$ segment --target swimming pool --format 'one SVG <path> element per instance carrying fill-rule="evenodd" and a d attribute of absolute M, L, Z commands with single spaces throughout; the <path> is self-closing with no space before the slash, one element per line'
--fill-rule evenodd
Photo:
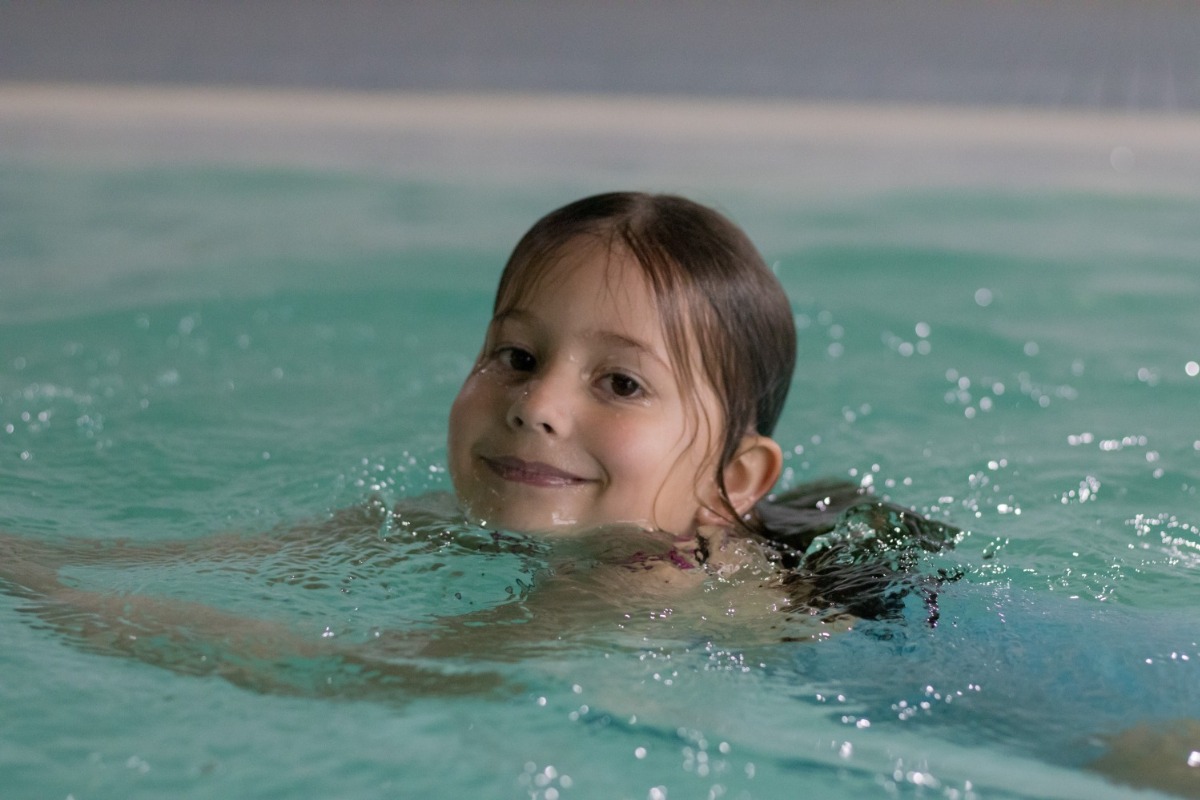
<path fill-rule="evenodd" d="M 874 112 L 843 108 L 813 135 L 799 123 L 750 148 L 736 143 L 753 108 L 694 132 L 685 107 L 636 124 L 504 118 L 490 154 L 475 154 L 470 109 L 398 112 L 379 99 L 357 118 L 336 100 L 297 105 L 210 98 L 210 116 L 139 110 L 137 96 L 96 97 L 95 108 L 6 105 L 0 178 L 0 529 L 34 537 L 156 542 L 291 526 L 377 494 L 392 500 L 444 489 L 444 414 L 477 348 L 499 267 L 518 234 L 541 213 L 577 195 L 622 184 L 679 190 L 725 208 L 760 244 L 793 299 L 801 338 L 797 377 L 778 433 L 788 452 L 784 484 L 841 475 L 971 532 L 955 551 L 929 561 L 966 574 L 941 592 L 939 626 L 925 626 L 923 610 L 816 642 L 743 643 L 651 621 L 633 637 L 604 630 L 542 651 L 456 656 L 417 665 L 438 677 L 496 680 L 480 690 L 377 693 L 365 698 L 319 687 L 324 679 L 354 681 L 322 664 L 280 664 L 282 691 L 261 691 L 93 652 L 23 611 L 28 602 L 0 594 L 0 782 L 13 797 L 783 797 L 1128 797 L 1129 791 L 1082 767 L 1104 751 L 1102 736 L 1200 714 L 1200 505 L 1200 314 L 1200 196 L 1186 188 L 1199 166 L 1173 119 L 1103 138 L 1083 119 L 1039 120 L 1009 137 L 963 112 L 914 111 L 908 132 L 845 135 Z M 517 602 L 541 556 L 451 545 L 352 577 L 353 552 L 323 552 L 296 581 L 286 559 L 261 570 L 185 562 L 128 568 L 75 567 L 70 579 L 105 590 L 169 595 L 286 623 L 314 637 L 425 625 L 430 615 Z M 399 152 L 386 146 L 389 126 L 403 128 Z"/>

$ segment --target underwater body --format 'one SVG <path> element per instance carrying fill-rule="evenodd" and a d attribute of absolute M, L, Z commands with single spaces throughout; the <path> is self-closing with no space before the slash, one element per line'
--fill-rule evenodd
<path fill-rule="evenodd" d="M 0 594 L 0 778 L 13 796 L 136 797 L 278 796 L 721 797 L 1127 797 L 1132 790 L 1092 769 L 1116 737 L 1200 718 L 1200 622 L 1197 618 L 1200 353 L 1199 197 L 1178 191 L 1012 185 L 888 186 L 835 195 L 720 183 L 682 187 L 728 212 L 758 243 L 794 302 L 800 347 L 795 383 L 776 434 L 788 455 L 780 491 L 825 478 L 843 479 L 965 532 L 952 550 L 924 555 L 919 572 L 961 576 L 938 587 L 936 625 L 922 596 L 909 596 L 899 614 L 827 632 L 803 617 L 778 638 L 749 637 L 720 616 L 723 587 L 714 582 L 711 621 L 613 593 L 559 635 L 488 639 L 449 653 L 389 652 L 393 673 L 334 658 L 278 659 L 266 652 L 243 674 L 206 667 L 229 657 L 218 640 L 155 640 L 124 650 L 88 639 L 88 619 L 47 619 L 29 598 Z M 62 568 L 63 581 L 112 596 L 161 597 L 277 624 L 301 638 L 369 645 L 377 636 L 434 631 L 446 620 L 496 611 L 517 629 L 543 574 L 596 556 L 464 526 L 435 499 L 445 491 L 445 412 L 474 358 L 499 270 L 517 235 L 545 210 L 596 188 L 590 181 L 431 180 L 313 164 L 51 162 L 10 157 L 0 163 L 0 530 L 65 548 L 83 540 L 116 557 Z M 389 521 L 338 542 L 293 534 L 378 498 L 387 506 L 433 496 L 415 534 Z M 190 549 L 194 556 L 122 562 L 121 547 Z M 205 543 L 223 537 L 250 545 L 205 554 Z"/>

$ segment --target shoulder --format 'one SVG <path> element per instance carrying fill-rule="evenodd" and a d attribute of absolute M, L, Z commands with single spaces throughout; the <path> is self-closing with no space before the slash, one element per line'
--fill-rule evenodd
<path fill-rule="evenodd" d="M 757 537 L 739 533 L 726 526 L 701 526 L 697 532 L 697 543 L 704 567 L 710 573 L 722 578 L 731 578 L 738 576 L 745 578 L 764 579 L 782 575 L 776 558 L 771 558 L 774 552 L 766 542 Z"/>

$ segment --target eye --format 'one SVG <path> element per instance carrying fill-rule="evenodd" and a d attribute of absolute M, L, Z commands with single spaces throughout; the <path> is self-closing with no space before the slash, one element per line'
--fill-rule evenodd
<path fill-rule="evenodd" d="M 499 361 L 509 368 L 517 372 L 533 372 L 537 367 L 537 359 L 533 354 L 522 348 L 514 346 L 507 346 L 497 349 L 496 356 Z"/>
<path fill-rule="evenodd" d="M 612 373 L 605 376 L 608 390 L 617 397 L 625 399 L 639 397 L 644 393 L 644 389 L 638 380 L 628 375 L 621 373 Z"/>

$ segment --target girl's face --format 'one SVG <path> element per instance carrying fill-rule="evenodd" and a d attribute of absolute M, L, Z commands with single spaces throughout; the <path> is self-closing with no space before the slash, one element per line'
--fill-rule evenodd
<path fill-rule="evenodd" d="M 651 290 L 633 256 L 604 243 L 582 238 L 569 244 L 542 280 L 513 307 L 492 320 L 480 359 L 452 405 L 449 428 L 449 468 L 458 497 L 473 517 L 489 525 L 517 531 L 575 531 L 621 522 L 683 534 L 693 530 L 704 499 L 711 505 L 716 499 L 715 465 L 711 460 L 721 433 L 713 424 L 721 418 L 716 397 L 709 386 L 683 387 L 673 366 Z"/>

